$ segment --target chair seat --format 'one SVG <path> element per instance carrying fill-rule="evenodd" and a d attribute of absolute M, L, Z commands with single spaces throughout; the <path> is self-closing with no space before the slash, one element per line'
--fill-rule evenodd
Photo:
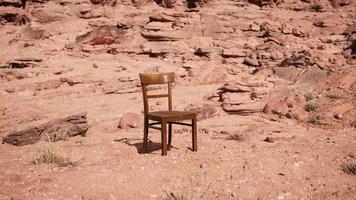
<path fill-rule="evenodd" d="M 162 120 L 169 121 L 177 121 L 184 120 L 193 119 L 196 117 L 196 113 L 192 112 L 178 111 L 156 111 L 152 112 L 149 112 L 147 115 L 148 119 L 149 119 L 157 121 L 164 121 Z"/>

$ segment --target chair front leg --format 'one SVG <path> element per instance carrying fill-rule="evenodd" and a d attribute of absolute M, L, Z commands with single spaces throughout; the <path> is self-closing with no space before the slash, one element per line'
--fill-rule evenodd
<path fill-rule="evenodd" d="M 167 155 L 167 134 L 166 125 L 166 121 L 162 121 L 161 124 L 161 131 L 162 147 L 162 155 Z"/>
<path fill-rule="evenodd" d="M 193 151 L 197 151 L 197 121 L 196 116 L 193 120 L 192 118 L 192 147 Z"/>
<path fill-rule="evenodd" d="M 149 126 L 148 128 L 149 124 L 148 125 L 149 121 L 145 116 L 144 123 L 144 130 L 143 145 L 143 153 L 147 153 L 147 144 L 148 136 L 148 132 Z"/>

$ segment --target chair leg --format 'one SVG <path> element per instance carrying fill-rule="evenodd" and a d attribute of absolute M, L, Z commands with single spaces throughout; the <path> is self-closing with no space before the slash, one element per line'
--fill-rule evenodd
<path fill-rule="evenodd" d="M 148 124 L 148 120 L 146 117 L 144 120 L 144 131 L 143 146 L 143 153 L 147 153 L 147 148 L 148 132 L 148 127 L 149 129 Z"/>
<path fill-rule="evenodd" d="M 168 143 L 167 150 L 170 151 L 171 149 L 172 134 L 172 123 L 167 123 L 169 124 L 168 131 Z"/>
<path fill-rule="evenodd" d="M 167 136 L 166 123 L 167 122 L 163 121 L 161 123 L 161 130 L 162 128 L 161 132 L 162 146 L 162 155 L 167 155 Z"/>
<path fill-rule="evenodd" d="M 193 119 L 192 120 L 192 143 L 193 151 L 197 151 L 197 119 L 195 118 Z"/>

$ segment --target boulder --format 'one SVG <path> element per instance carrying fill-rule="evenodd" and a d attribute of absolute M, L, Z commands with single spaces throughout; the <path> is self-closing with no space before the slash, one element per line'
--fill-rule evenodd
<path fill-rule="evenodd" d="M 152 22 L 173 22 L 177 21 L 177 19 L 169 15 L 162 13 L 156 13 L 154 14 L 149 17 L 149 21 Z"/>
<path fill-rule="evenodd" d="M 119 128 L 124 129 L 132 128 L 136 128 L 143 127 L 143 123 L 144 119 L 143 119 L 142 115 L 136 113 L 128 112 L 129 113 L 125 113 L 121 118 L 119 124 Z"/>
<path fill-rule="evenodd" d="M 83 6 L 80 10 L 78 14 L 79 19 L 80 18 L 87 19 L 98 18 L 103 16 L 104 15 L 104 11 L 102 7 L 97 8 L 93 8 L 89 6 Z"/>
<path fill-rule="evenodd" d="M 198 121 L 210 118 L 218 115 L 218 108 L 216 105 L 212 104 L 209 102 L 200 102 L 202 103 L 195 104 L 191 104 L 185 107 L 184 110 L 185 111 L 193 112 L 197 113 L 197 119 Z"/>
<path fill-rule="evenodd" d="M 259 67 L 260 65 L 259 61 L 256 59 L 255 58 L 245 57 L 244 62 L 243 60 L 243 64 L 254 67 Z"/>
<path fill-rule="evenodd" d="M 221 88 L 219 89 L 223 92 L 235 92 L 239 93 L 248 92 L 252 92 L 253 90 L 254 89 L 250 87 L 245 84 L 241 83 L 237 81 L 231 81 L 227 83 Z"/>
<path fill-rule="evenodd" d="M 289 110 L 288 106 L 286 102 L 281 100 L 270 100 L 266 105 L 263 110 L 264 113 L 269 114 L 275 114 L 279 115 L 284 116 L 289 112 Z"/>
<path fill-rule="evenodd" d="M 200 17 L 202 30 L 202 36 L 205 37 L 212 37 L 218 39 L 219 35 L 223 32 L 223 27 L 219 21 L 218 17 L 216 15 L 206 14 L 202 13 Z"/>
<path fill-rule="evenodd" d="M 20 7 L 24 7 L 24 5 L 23 4 L 27 1 L 25 0 L 0 0 L 0 6 L 5 6 Z"/>
<path fill-rule="evenodd" d="M 244 49 L 232 48 L 234 49 L 223 49 L 220 55 L 224 58 L 234 58 L 245 57 L 251 54 L 252 53 L 248 50 Z"/>
<path fill-rule="evenodd" d="M 29 17 L 26 14 L 24 10 L 18 8 L 10 7 L 0 7 L 0 24 L 10 23 L 14 25 L 23 25 L 30 21 Z"/>
<path fill-rule="evenodd" d="M 63 10 L 59 10 L 58 8 L 55 8 L 51 9 L 37 9 L 32 11 L 31 14 L 36 18 L 38 22 L 43 23 L 49 23 L 53 22 L 60 21 L 64 20 L 67 16 L 64 12 Z"/>
<path fill-rule="evenodd" d="M 28 27 L 25 28 L 20 32 L 19 37 L 21 40 L 38 40 L 43 38 L 44 36 L 45 31 L 43 29 Z"/>
<path fill-rule="evenodd" d="M 266 104 L 267 103 L 260 101 L 262 102 L 254 102 L 243 104 L 237 103 L 239 104 L 229 103 L 223 103 L 222 105 L 222 109 L 226 112 L 232 114 L 246 115 L 256 113 L 261 113 L 263 110 Z"/>
<path fill-rule="evenodd" d="M 248 0 L 249 3 L 254 4 L 261 7 L 264 6 L 276 4 L 278 4 L 282 1 L 278 0 Z"/>
<path fill-rule="evenodd" d="M 66 136 L 71 137 L 79 135 L 85 136 L 88 129 L 88 125 L 86 115 L 86 113 L 78 113 L 80 114 L 73 115 L 65 118 L 57 119 L 51 121 L 47 123 L 37 126 L 30 127 L 23 130 L 13 131 L 3 138 L 3 142 L 11 144 L 18 146 L 21 146 L 29 144 L 33 144 L 39 142 L 40 140 L 55 141 L 59 134 L 66 134 Z"/>
<path fill-rule="evenodd" d="M 90 0 L 91 3 L 97 5 L 95 4 L 107 5 L 111 6 L 115 6 L 117 2 L 117 0 Z"/>
<path fill-rule="evenodd" d="M 119 29 L 115 26 L 108 25 L 104 25 L 86 33 L 77 37 L 76 40 L 77 43 L 89 43 L 93 45 L 109 45 L 118 42 L 121 37 L 126 33 L 126 29 Z"/>
<path fill-rule="evenodd" d="M 141 34 L 143 37 L 150 41 L 177 41 L 185 39 L 188 39 L 192 37 L 192 32 L 173 30 L 161 30 L 159 31 L 142 31 Z"/>

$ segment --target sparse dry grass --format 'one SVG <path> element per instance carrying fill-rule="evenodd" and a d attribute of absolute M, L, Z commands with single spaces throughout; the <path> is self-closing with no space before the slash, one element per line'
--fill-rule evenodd
<path fill-rule="evenodd" d="M 320 117 L 322 116 L 317 115 L 315 116 L 313 116 L 310 120 L 309 118 L 308 123 L 313 124 L 315 125 L 320 124 L 322 118 Z"/>
<path fill-rule="evenodd" d="M 163 191 L 166 193 L 166 198 L 163 199 L 168 200 L 189 200 L 192 199 L 187 196 L 189 195 L 184 194 L 176 194 L 172 192 Z"/>
<path fill-rule="evenodd" d="M 68 140 L 69 136 L 70 135 L 66 132 L 59 132 L 61 133 L 57 133 L 53 135 L 50 139 L 51 142 L 64 141 Z"/>
<path fill-rule="evenodd" d="M 227 140 L 232 140 L 236 141 L 241 142 L 245 140 L 244 136 L 240 134 L 235 134 L 233 135 L 229 135 L 231 136 L 227 137 Z"/>
<path fill-rule="evenodd" d="M 306 100 L 306 101 L 310 101 L 314 99 L 314 95 L 310 92 L 309 92 L 305 94 L 304 95 L 304 96 Z"/>
<path fill-rule="evenodd" d="M 70 161 L 70 159 L 69 158 L 65 158 L 56 153 L 51 147 L 47 147 L 41 151 L 39 156 L 35 157 L 32 162 L 32 163 L 36 165 L 43 164 L 56 164 L 61 167 L 65 167 L 74 165 L 74 162 Z"/>
<path fill-rule="evenodd" d="M 305 105 L 304 109 L 309 112 L 315 111 L 318 107 L 318 104 L 315 102 L 309 102 Z"/>
<path fill-rule="evenodd" d="M 356 163 L 350 164 L 349 164 L 346 163 L 342 165 L 342 168 L 345 173 L 351 175 L 356 175 Z"/>
<path fill-rule="evenodd" d="M 336 92 L 332 92 L 326 95 L 326 97 L 330 98 L 331 99 L 341 99 L 342 97 L 343 96 L 339 93 L 335 91 Z"/>

